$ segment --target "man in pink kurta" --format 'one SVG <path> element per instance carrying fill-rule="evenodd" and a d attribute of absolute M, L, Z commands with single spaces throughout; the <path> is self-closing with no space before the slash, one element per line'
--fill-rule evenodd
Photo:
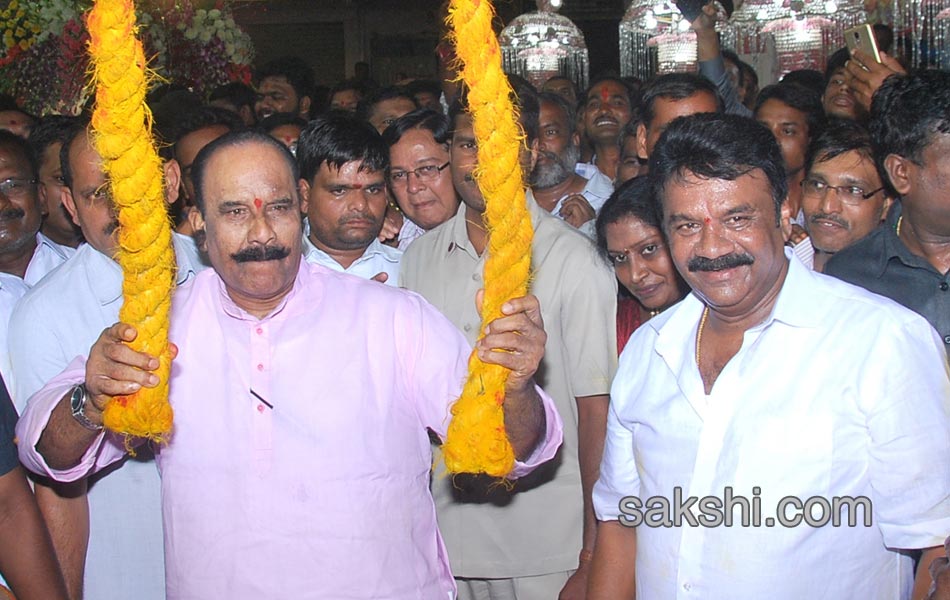
<path fill-rule="evenodd" d="M 292 170 L 289 156 L 254 133 L 226 135 L 196 160 L 200 200 L 214 270 L 204 272 L 175 295 L 171 339 L 180 351 L 173 363 L 170 395 L 176 418 L 170 442 L 155 453 L 161 470 L 168 598 L 385 598 L 389 599 L 452 598 L 455 588 L 436 523 L 429 485 L 432 458 L 428 430 L 443 438 L 450 418 L 449 407 L 460 392 L 470 347 L 455 327 L 417 295 L 300 262 L 299 197 L 286 184 Z M 136 364 L 102 349 L 128 339 L 120 324 L 104 333 L 87 360 L 81 356 L 33 398 L 18 427 L 21 459 L 33 470 L 63 481 L 78 479 L 124 457 L 123 440 L 113 433 L 79 430 L 67 403 L 82 382 L 89 397 L 87 419 L 95 424 L 101 395 L 149 384 L 147 366 L 122 382 L 115 363 Z M 537 405 L 536 433 L 527 447 L 517 441 L 506 406 L 506 426 L 522 458 L 509 477 L 517 477 L 552 457 L 561 440 L 561 423 L 550 401 L 532 387 L 526 396 L 508 387 L 513 406 L 522 396 Z M 263 271 L 288 279 L 264 308 L 250 292 L 266 288 Z M 242 262 L 224 249 L 262 248 L 259 258 Z M 216 197 L 217 167 L 232 186 Z M 256 164 L 264 165 L 263 184 L 252 190 Z M 232 234 L 236 221 L 250 220 L 239 240 Z M 67 459 L 57 450 L 71 445 L 77 450 Z M 96 384 L 111 373 L 112 384 Z M 232 166 L 245 174 L 229 177 Z M 281 207 L 292 198 L 287 216 Z M 513 348 L 512 355 L 533 353 Z"/>

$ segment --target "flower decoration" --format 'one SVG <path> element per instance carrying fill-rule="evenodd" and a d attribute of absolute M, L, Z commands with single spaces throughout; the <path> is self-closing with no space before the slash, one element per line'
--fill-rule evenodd
<path fill-rule="evenodd" d="M 91 6 L 91 0 L 11 0 L 5 9 L 0 10 L 0 92 L 12 94 L 25 109 L 36 114 L 56 113 L 78 114 L 89 95 L 87 76 L 89 64 L 87 48 L 89 38 L 83 16 Z M 222 0 L 213 5 L 199 7 L 187 0 L 172 2 L 139 3 L 136 17 L 149 65 L 163 81 L 184 85 L 203 96 L 219 85 L 233 81 L 250 82 L 254 49 L 250 38 L 235 22 L 226 3 Z"/>
<path fill-rule="evenodd" d="M 10 64 L 22 52 L 30 48 L 41 31 L 39 25 L 33 21 L 26 8 L 21 5 L 18 0 L 12 0 L 4 10 L 0 12 L 0 23 L 2 23 L 2 37 L 3 41 L 2 48 L 3 55 L 0 59 L 0 65 Z"/>
<path fill-rule="evenodd" d="M 253 46 L 248 35 L 240 29 L 228 11 L 222 8 L 194 9 L 187 6 L 165 17 L 164 38 L 156 49 L 164 49 L 163 57 L 164 63 L 159 71 L 167 79 L 183 84 L 201 94 L 209 92 L 216 86 L 236 80 L 250 83 L 250 67 L 254 54 Z"/>
<path fill-rule="evenodd" d="M 30 38 L 21 40 L 15 50 L 6 44 L 6 61 L 0 60 L 0 91 L 14 95 L 20 105 L 31 113 L 40 114 L 52 112 L 70 114 L 77 113 L 88 95 L 84 92 L 88 59 L 86 49 L 88 35 L 77 11 L 60 0 L 42 0 L 31 5 L 25 18 L 37 30 L 41 23 L 44 28 Z M 9 32 L 9 22 L 2 21 L 5 32 Z"/>

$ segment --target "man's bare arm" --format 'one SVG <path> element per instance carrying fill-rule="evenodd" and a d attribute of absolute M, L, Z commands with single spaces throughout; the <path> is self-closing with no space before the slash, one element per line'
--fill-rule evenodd
<path fill-rule="evenodd" d="M 583 532 L 582 555 L 589 557 L 594 550 L 597 537 L 597 522 L 594 511 L 592 496 L 593 488 L 598 478 L 605 442 L 609 404 L 609 394 L 575 398 L 578 410 L 578 455 L 583 495 Z M 584 598 L 588 587 L 591 565 L 590 559 L 580 560 L 577 569 L 568 581 L 560 595 L 559 600 L 572 600 L 576 598 Z"/>
<path fill-rule="evenodd" d="M 35 482 L 34 491 L 36 501 L 51 536 L 54 551 L 64 578 L 71 600 L 81 600 L 83 595 L 84 571 L 89 534 L 89 518 L 86 479 L 67 484 L 56 483 L 47 480 Z"/>
<path fill-rule="evenodd" d="M 932 581 L 930 569 L 931 563 L 935 560 L 944 556 L 944 548 L 940 546 L 924 549 L 918 565 L 915 580 L 912 596 L 912 600 L 923 600 L 927 597 Z"/>
<path fill-rule="evenodd" d="M 0 546 L 0 571 L 19 600 L 67 600 L 66 587 L 52 548 L 49 536 L 24 473 L 19 466 L 0 477 L 0 539 L 5 540 Z"/>
<path fill-rule="evenodd" d="M 944 555 L 937 558 L 932 561 L 928 570 L 932 580 L 929 594 L 925 600 L 950 600 L 950 536 L 948 536 L 944 543 Z"/>
<path fill-rule="evenodd" d="M 635 598 L 636 588 L 635 568 L 636 558 L 636 529 L 622 525 L 618 520 L 599 522 L 597 540 L 591 570 L 588 592 L 588 600 L 631 600 Z"/>
<path fill-rule="evenodd" d="M 696 32 L 697 40 L 697 61 L 704 61 L 714 60 L 721 55 L 721 49 L 718 35 L 715 29 L 715 24 L 717 16 L 717 10 L 713 4 L 709 3 L 704 6 L 699 15 L 691 24 L 691 28 Z"/>

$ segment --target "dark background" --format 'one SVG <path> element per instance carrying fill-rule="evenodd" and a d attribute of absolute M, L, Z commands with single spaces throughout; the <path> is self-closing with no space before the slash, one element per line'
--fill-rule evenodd
<path fill-rule="evenodd" d="M 314 67 L 319 84 L 330 85 L 352 76 L 355 62 L 370 63 L 373 78 L 382 85 L 391 84 L 399 73 L 414 77 L 435 78 L 437 65 L 434 52 L 441 28 L 441 0 L 244 0 L 232 3 L 235 18 L 252 38 L 257 52 L 255 64 L 259 65 L 281 55 L 292 54 L 302 57 Z M 618 27 L 625 8 L 625 0 L 565 0 L 559 13 L 569 18 L 584 32 L 590 59 L 590 73 L 592 77 L 605 70 L 619 71 Z M 536 10 L 535 0 L 496 0 L 494 4 L 500 21 L 505 24 L 518 15 Z"/>

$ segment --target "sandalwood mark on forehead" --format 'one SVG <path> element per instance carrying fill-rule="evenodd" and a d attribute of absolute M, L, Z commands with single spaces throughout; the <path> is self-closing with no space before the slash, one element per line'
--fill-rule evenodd
<path fill-rule="evenodd" d="M 255 207 L 259 210 L 261 209 L 262 205 L 262 200 L 259 198 L 254 198 L 253 202 Z"/>

